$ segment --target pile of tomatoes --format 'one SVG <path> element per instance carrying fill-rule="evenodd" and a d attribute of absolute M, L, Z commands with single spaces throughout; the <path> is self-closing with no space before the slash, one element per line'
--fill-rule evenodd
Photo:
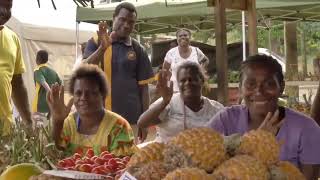
<path fill-rule="evenodd" d="M 116 157 L 111 153 L 107 151 L 103 151 L 99 156 L 94 155 L 94 151 L 92 149 L 88 149 L 84 156 L 83 156 L 78 153 L 76 153 L 72 156 L 59 161 L 57 165 L 59 169 L 70 170 L 99 174 L 104 175 L 115 176 L 121 174 L 122 170 L 125 169 L 126 166 L 130 159 L 130 157 L 126 156 L 122 158 Z"/>

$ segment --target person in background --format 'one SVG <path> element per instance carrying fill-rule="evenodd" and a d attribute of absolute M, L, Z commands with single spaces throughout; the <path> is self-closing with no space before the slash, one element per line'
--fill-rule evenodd
<path fill-rule="evenodd" d="M 157 136 L 155 141 L 160 142 L 168 142 L 173 137 L 183 130 L 190 128 L 206 126 L 209 121 L 219 110 L 223 108 L 223 105 L 215 101 L 202 96 L 202 90 L 206 77 L 202 69 L 197 62 L 186 61 L 177 68 L 177 77 L 180 93 L 173 93 L 173 83 L 171 80 L 169 88 L 168 83 L 167 74 L 166 70 L 161 70 L 159 74 L 159 80 L 157 84 L 157 89 L 161 97 L 157 101 L 150 105 L 150 108 L 140 116 L 138 123 L 138 127 L 145 130 L 139 138 L 143 141 L 146 137 L 147 133 L 146 128 L 157 124 Z"/>
<path fill-rule="evenodd" d="M 36 95 L 35 95 L 32 107 L 32 111 L 35 113 L 42 113 L 46 115 L 48 117 L 50 117 L 49 108 L 46 99 L 46 93 L 50 91 L 50 87 L 57 82 L 60 86 L 62 82 L 55 70 L 54 70 L 48 66 L 47 61 L 48 63 L 48 52 L 45 50 L 39 50 L 37 53 L 36 58 L 36 62 L 37 66 L 34 71 L 34 79 L 36 90 Z"/>
<path fill-rule="evenodd" d="M 24 123 L 30 128 L 32 127 L 32 122 L 30 108 L 28 101 L 28 97 L 27 92 L 22 75 L 25 71 L 25 66 L 23 60 L 20 42 L 18 36 L 14 32 L 4 25 L 11 17 L 12 0 L 1 0 L 0 3 L 0 85 L 0 103 L 1 101 L 0 110 L 0 135 L 4 136 L 9 134 L 11 128 L 14 123 L 12 111 L 11 97 Z"/>
<path fill-rule="evenodd" d="M 173 83 L 173 88 L 174 92 L 178 92 L 179 90 L 178 83 L 176 77 L 177 69 L 179 65 L 183 62 L 188 61 L 195 62 L 201 65 L 204 70 L 206 70 L 207 65 L 209 64 L 209 60 L 199 48 L 191 46 L 190 43 L 191 35 L 191 31 L 187 29 L 179 29 L 176 33 L 177 42 L 178 46 L 176 47 L 171 48 L 167 53 L 164 60 L 163 67 L 162 69 L 172 72 L 171 74 L 169 73 L 168 75 Z"/>
<path fill-rule="evenodd" d="M 133 132 L 128 122 L 121 116 L 104 108 L 104 103 L 108 93 L 107 83 L 104 73 L 96 65 L 84 64 L 79 66 L 73 73 L 70 80 L 69 91 L 73 97 L 65 106 L 64 99 L 64 87 L 56 83 L 52 86 L 50 91 L 47 94 L 47 99 L 52 115 L 52 120 L 53 128 L 52 135 L 57 147 L 65 151 L 68 155 L 73 154 L 76 152 L 81 154 L 91 147 L 97 155 L 100 152 L 106 150 L 113 153 L 118 156 L 124 156 L 133 154 L 136 149 L 135 148 Z M 72 104 L 76 107 L 76 112 L 70 112 Z"/>
<path fill-rule="evenodd" d="M 275 135 L 278 141 L 282 141 L 280 152 L 280 160 L 288 161 L 297 166 L 303 172 L 307 179 L 317 179 L 319 171 L 318 166 L 320 163 L 320 128 L 314 120 L 304 115 L 289 108 L 282 107 L 278 105 L 278 99 L 284 90 L 285 84 L 284 78 L 281 66 L 275 59 L 270 56 L 262 55 L 255 55 L 250 57 L 242 63 L 240 75 L 240 92 L 245 104 L 243 105 L 236 105 L 223 109 L 210 120 L 209 127 L 227 136 L 238 133 L 243 134 L 250 130 L 259 129 L 267 130 Z"/>
<path fill-rule="evenodd" d="M 84 54 L 84 62 L 98 65 L 103 69 L 110 87 L 109 94 L 106 99 L 106 108 L 121 115 L 130 122 L 136 134 L 137 133 L 136 124 L 139 117 L 149 106 L 149 99 L 148 84 L 154 80 L 153 72 L 149 58 L 144 48 L 137 41 L 130 37 L 130 35 L 133 31 L 137 17 L 137 12 L 134 5 L 127 2 L 123 2 L 116 7 L 114 12 L 112 32 L 107 33 L 108 26 L 106 22 L 100 22 L 99 25 L 98 36 L 91 38 L 88 42 Z"/>

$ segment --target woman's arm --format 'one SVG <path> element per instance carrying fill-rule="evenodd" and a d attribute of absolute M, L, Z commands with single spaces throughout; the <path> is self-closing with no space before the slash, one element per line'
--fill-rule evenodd
<path fill-rule="evenodd" d="M 159 118 L 160 113 L 163 112 L 163 111 L 167 105 L 168 105 L 170 101 L 168 102 L 162 99 L 161 99 L 156 102 L 146 111 L 140 116 L 137 124 L 139 128 L 147 128 L 150 126 L 158 124 L 161 122 Z"/>
<path fill-rule="evenodd" d="M 165 108 L 169 103 L 171 100 L 173 93 L 173 84 L 170 80 L 170 87 L 168 87 L 168 81 L 167 76 L 168 71 L 164 69 L 159 72 L 159 77 L 156 88 L 160 95 L 161 95 L 162 99 L 157 100 L 154 104 L 140 116 L 138 122 L 138 127 L 141 128 L 146 128 L 152 125 L 154 125 L 160 123 L 159 115 Z"/>
<path fill-rule="evenodd" d="M 55 143 L 58 148 L 62 148 L 59 145 L 59 144 L 61 140 L 61 134 L 63 129 L 64 121 L 67 117 L 71 110 L 72 105 L 73 103 L 73 99 L 70 99 L 67 105 L 65 105 L 64 100 L 64 88 L 57 83 L 53 84 L 55 85 L 52 85 L 51 89 L 47 94 L 47 100 L 50 111 L 52 115 L 53 126 L 53 130 L 52 135 L 54 139 Z"/>

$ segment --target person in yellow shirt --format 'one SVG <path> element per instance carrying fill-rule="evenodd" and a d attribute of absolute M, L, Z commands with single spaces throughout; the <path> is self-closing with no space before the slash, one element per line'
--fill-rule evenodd
<path fill-rule="evenodd" d="M 28 101 L 27 91 L 25 87 L 22 75 L 25 71 L 19 39 L 17 35 L 14 32 L 4 25 L 10 18 L 11 16 L 12 0 L 1 0 L 0 3 L 0 85 L 0 127 L 0 135 L 4 136 L 10 134 L 10 128 L 14 123 L 12 115 L 12 110 L 11 97 L 20 114 L 22 119 L 27 125 L 31 126 L 32 124 L 30 109 Z"/>
<path fill-rule="evenodd" d="M 133 132 L 131 127 L 127 120 L 115 113 L 104 108 L 104 103 L 108 93 L 107 83 L 104 73 L 98 66 L 90 64 L 82 64 L 74 72 L 71 77 L 69 85 L 69 92 L 73 97 L 66 106 L 64 102 L 64 91 L 63 87 L 57 83 L 52 85 L 51 89 L 47 95 L 47 100 L 52 116 L 53 131 L 52 133 L 56 146 L 64 151 L 66 155 L 70 155 L 76 152 L 81 154 L 91 147 L 97 155 L 102 151 L 107 150 L 118 156 L 132 155 L 136 149 Z M 72 104 L 75 106 L 76 111 L 70 113 Z"/>

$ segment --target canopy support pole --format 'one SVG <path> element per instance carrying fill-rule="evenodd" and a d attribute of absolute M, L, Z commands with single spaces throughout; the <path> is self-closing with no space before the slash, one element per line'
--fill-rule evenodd
<path fill-rule="evenodd" d="M 76 45 L 75 52 L 76 50 L 75 54 L 75 58 L 76 56 L 75 61 L 78 59 L 78 53 L 79 39 L 79 26 L 80 22 L 78 20 L 76 23 Z"/>
<path fill-rule="evenodd" d="M 290 81 L 294 81 L 298 80 L 298 64 L 297 43 L 297 23 L 295 22 L 284 22 L 284 31 L 285 47 L 286 67 L 286 78 Z M 289 105 L 297 100 L 296 97 L 299 97 L 299 87 L 297 86 L 290 86 L 286 87 L 286 93 L 289 97 L 289 102 L 288 100 Z"/>
<path fill-rule="evenodd" d="M 245 11 L 242 11 L 242 37 L 243 53 L 243 61 L 247 60 L 246 59 L 246 31 L 245 16 Z"/>
<path fill-rule="evenodd" d="M 218 87 L 217 92 L 217 100 L 224 105 L 228 105 L 228 67 L 227 48 L 226 27 L 226 16 L 225 1 L 223 0 L 215 0 L 215 9 L 216 17 L 215 15 L 216 22 L 215 26 L 216 48 L 216 53 L 217 75 L 217 83 Z"/>
<path fill-rule="evenodd" d="M 249 37 L 248 35 L 249 47 L 249 55 L 253 55 L 258 53 L 257 40 L 257 17 L 256 4 L 256 0 L 247 0 L 247 5 L 248 11 L 247 9 L 248 15 L 248 31 Z"/>

